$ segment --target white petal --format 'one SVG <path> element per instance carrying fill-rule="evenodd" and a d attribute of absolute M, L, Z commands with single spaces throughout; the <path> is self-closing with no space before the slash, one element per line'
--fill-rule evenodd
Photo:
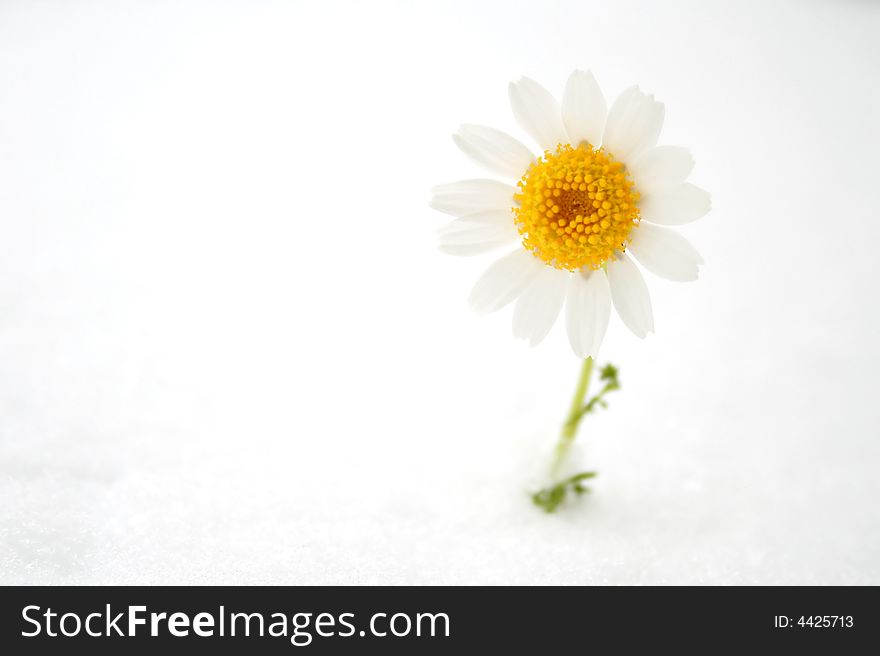
<path fill-rule="evenodd" d="M 442 244 L 438 247 L 440 251 L 448 255 L 464 257 L 482 255 L 502 247 L 510 244 L 510 240 L 504 240 L 502 241 L 492 241 L 479 243 L 459 244 L 455 243 L 447 244 Z"/>
<path fill-rule="evenodd" d="M 437 186 L 432 190 L 433 196 L 429 205 L 436 210 L 455 216 L 462 216 L 476 212 L 494 209 L 503 209 L 513 207 L 515 203 L 513 197 L 517 190 L 513 186 L 489 179 L 469 179 Z"/>
<path fill-rule="evenodd" d="M 505 306 L 517 298 L 533 278 L 540 273 L 544 265 L 531 253 L 518 246 L 517 249 L 493 263 L 477 282 L 471 292 L 468 300 L 473 309 L 481 313 L 493 312 Z"/>
<path fill-rule="evenodd" d="M 449 222 L 437 231 L 442 235 L 453 235 L 458 233 L 471 231 L 476 229 L 513 231 L 514 235 L 517 232 L 513 214 L 510 210 L 486 210 L 488 211 L 468 214 Z"/>
<path fill-rule="evenodd" d="M 607 267 L 607 274 L 614 307 L 625 325 L 638 337 L 644 338 L 648 332 L 653 332 L 653 318 L 650 297 L 643 278 L 635 264 L 624 253 L 617 260 L 609 263 Z"/>
<path fill-rule="evenodd" d="M 509 210 L 496 210 L 463 216 L 449 223 L 438 231 L 441 251 L 453 255 L 477 255 L 499 247 L 516 242 L 520 237 L 513 220 L 513 216 Z"/>
<path fill-rule="evenodd" d="M 597 357 L 599 348 L 604 337 L 610 316 L 611 296 L 607 278 L 603 270 L 588 272 L 576 272 L 572 277 L 566 302 L 566 323 L 570 342 L 575 354 L 582 358 Z"/>
<path fill-rule="evenodd" d="M 505 133 L 490 127 L 468 124 L 460 126 L 459 132 L 453 135 L 453 139 L 460 149 L 474 162 L 492 172 L 519 181 L 524 174 L 534 158 L 530 150 L 520 142 Z"/>
<path fill-rule="evenodd" d="M 676 231 L 642 222 L 633 232 L 633 239 L 627 248 L 646 269 L 659 276 L 670 280 L 683 282 L 697 280 L 699 267 L 703 260 L 692 244 Z"/>
<path fill-rule="evenodd" d="M 541 269 L 517 300 L 514 311 L 513 322 L 513 333 L 515 337 L 528 340 L 531 346 L 537 345 L 548 334 L 560 312 L 571 276 L 568 272 L 559 270 L 543 264 Z"/>
<path fill-rule="evenodd" d="M 520 125 L 535 141 L 544 150 L 554 150 L 559 143 L 567 143 L 567 136 L 563 123 L 559 104 L 553 96 L 540 84 L 523 76 L 517 83 L 509 83 L 509 97 L 514 116 Z"/>
<path fill-rule="evenodd" d="M 597 146 L 601 143 L 607 114 L 607 104 L 599 86 L 591 72 L 575 70 L 569 78 L 564 93 L 562 105 L 562 117 L 571 144 L 575 146 L 584 141 Z"/>
<path fill-rule="evenodd" d="M 646 194 L 639 202 L 641 217 L 650 222 L 665 225 L 679 225 L 691 222 L 705 215 L 711 207 L 711 197 L 707 192 L 689 183 L 684 183 L 676 187 L 662 192 Z"/>
<path fill-rule="evenodd" d="M 693 157 L 687 149 L 675 146 L 658 146 L 645 151 L 633 160 L 629 168 L 637 189 L 643 196 L 655 192 L 667 190 L 677 186 L 684 182 L 694 167 Z"/>
<path fill-rule="evenodd" d="M 638 87 L 631 87 L 623 92 L 612 106 L 608 114 L 602 145 L 618 160 L 628 164 L 642 151 L 655 145 L 662 127 L 665 112 L 663 104 L 655 101 L 652 96 L 641 92 Z"/>

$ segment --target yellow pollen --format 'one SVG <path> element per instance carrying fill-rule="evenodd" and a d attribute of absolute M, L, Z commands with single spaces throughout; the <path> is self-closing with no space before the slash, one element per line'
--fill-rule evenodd
<path fill-rule="evenodd" d="M 637 227 L 640 219 L 638 206 L 639 196 L 623 164 L 614 160 L 613 156 L 602 149 L 595 149 L 584 142 L 576 147 L 566 144 L 559 144 L 554 152 L 546 151 L 543 156 L 532 164 L 520 182 L 515 198 L 519 204 L 514 210 L 516 226 L 523 239 L 523 246 L 548 264 L 557 268 L 573 271 L 583 268 L 598 269 L 619 250 L 623 250 L 629 241 L 632 230 Z"/>

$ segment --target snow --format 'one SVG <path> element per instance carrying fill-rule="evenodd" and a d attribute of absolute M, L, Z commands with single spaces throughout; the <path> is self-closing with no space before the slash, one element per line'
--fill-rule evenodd
<path fill-rule="evenodd" d="M 880 584 L 878 345 L 875 160 L 878 149 L 877 12 L 865 4 L 778 3 L 761 9 L 715 3 L 560 3 L 538 15 L 525 3 L 398 5 L 377 2 L 320 8 L 288 3 L 232 4 L 208 12 L 200 3 L 38 5 L 5 2 L 0 12 L 0 404 L 0 583 L 551 584 Z M 662 143 L 688 145 L 697 159 L 694 182 L 713 192 L 713 213 L 685 231 L 708 263 L 698 284 L 672 284 L 648 276 L 658 333 L 640 342 L 613 319 L 602 355 L 620 367 L 623 389 L 609 397 L 610 408 L 586 419 L 574 466 L 600 471 L 590 494 L 549 517 L 530 504 L 527 492 L 543 473 L 579 369 L 559 327 L 535 350 L 510 337 L 510 309 L 482 320 L 469 312 L 464 298 L 488 259 L 457 259 L 436 252 L 433 231 L 443 219 L 425 206 L 430 185 L 480 174 L 456 153 L 449 136 L 459 122 L 490 123 L 520 136 L 507 108 L 506 81 L 525 72 L 558 91 L 573 66 L 592 67 L 609 96 L 636 81 L 668 104 Z"/>

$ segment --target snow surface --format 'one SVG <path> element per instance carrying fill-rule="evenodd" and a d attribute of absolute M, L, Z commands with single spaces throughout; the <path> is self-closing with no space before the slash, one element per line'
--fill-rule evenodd
<path fill-rule="evenodd" d="M 880 584 L 880 404 L 876 173 L 880 12 L 868 3 L 553 3 L 538 13 L 532 3 L 234 3 L 66 4 L 5 2 L 0 11 L 0 583 Z M 571 67 L 591 67 L 610 97 L 635 81 L 668 104 L 662 142 L 691 146 L 698 162 L 693 181 L 713 192 L 714 210 L 705 221 L 683 228 L 708 263 L 698 284 L 676 285 L 649 276 L 658 333 L 640 342 L 613 319 L 603 356 L 620 366 L 623 389 L 584 426 L 578 464 L 601 472 L 589 496 L 549 517 L 531 507 L 526 491 L 542 475 L 579 368 L 559 327 L 534 351 L 510 337 L 510 310 L 480 320 L 463 301 L 487 259 L 456 259 L 436 253 L 433 231 L 443 219 L 425 206 L 430 185 L 480 174 L 456 152 L 448 135 L 460 121 L 490 123 L 521 136 L 507 108 L 505 83 L 527 73 L 559 93 Z"/>

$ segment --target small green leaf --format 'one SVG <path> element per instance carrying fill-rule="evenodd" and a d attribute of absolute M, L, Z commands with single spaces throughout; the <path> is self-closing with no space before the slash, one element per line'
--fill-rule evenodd
<path fill-rule="evenodd" d="M 597 472 L 582 472 L 565 479 L 550 487 L 543 489 L 532 495 L 532 500 L 534 504 L 540 507 L 547 513 L 553 513 L 564 501 L 570 487 L 572 492 L 579 496 L 589 491 L 589 487 L 585 486 L 581 482 L 585 480 L 596 476 Z"/>
<path fill-rule="evenodd" d="M 618 369 L 609 363 L 600 369 L 600 380 L 607 381 L 600 391 L 588 400 L 586 404 L 582 407 L 575 419 L 575 424 L 584 416 L 592 412 L 599 406 L 603 408 L 607 408 L 607 401 L 603 398 L 608 392 L 619 390 L 620 386 L 618 375 Z"/>
<path fill-rule="evenodd" d="M 600 369 L 600 380 L 617 381 L 618 370 L 613 364 L 609 363 Z"/>

